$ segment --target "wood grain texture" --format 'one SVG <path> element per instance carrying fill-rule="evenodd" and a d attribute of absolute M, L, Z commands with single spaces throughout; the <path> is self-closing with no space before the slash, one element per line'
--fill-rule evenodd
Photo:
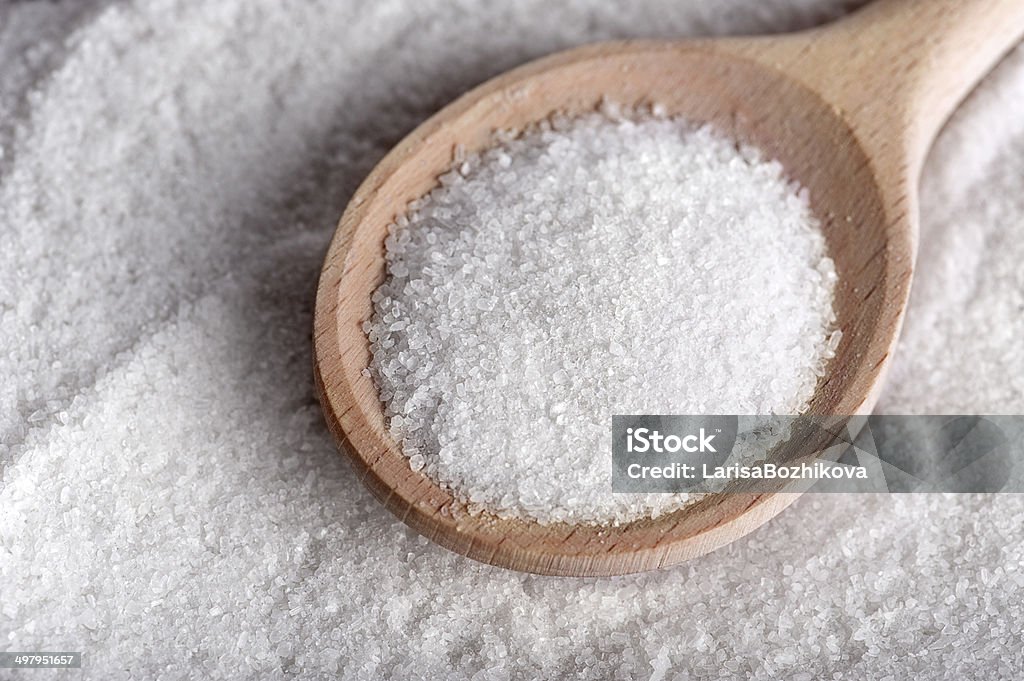
<path fill-rule="evenodd" d="M 451 163 L 458 145 L 470 152 L 489 146 L 497 129 L 521 129 L 556 112 L 572 114 L 593 110 L 605 98 L 625 105 L 658 104 L 695 122 L 709 122 L 736 139 L 754 144 L 781 161 L 789 174 L 808 188 L 839 275 L 836 308 L 843 339 L 809 406 L 816 414 L 862 414 L 874 407 L 897 338 L 909 292 L 917 239 L 917 176 L 933 136 L 962 96 L 1024 32 L 1024 0 L 884 0 L 835 25 L 787 36 L 679 42 L 634 41 L 591 45 L 540 59 L 479 86 L 422 124 L 380 162 L 352 198 L 328 251 L 318 288 L 314 334 L 315 379 L 329 428 L 371 491 L 402 520 L 438 544 L 478 560 L 518 570 L 555 575 L 609 575 L 656 569 L 707 553 L 757 528 L 797 498 L 798 492 L 756 493 L 742 491 L 707 496 L 674 513 L 617 527 L 539 523 L 469 514 L 451 495 L 421 473 L 412 471 L 387 429 L 375 386 L 363 372 L 372 357 L 361 324 L 372 315 L 371 295 L 385 277 L 384 242 L 387 227 L 413 200 L 428 192 Z"/>

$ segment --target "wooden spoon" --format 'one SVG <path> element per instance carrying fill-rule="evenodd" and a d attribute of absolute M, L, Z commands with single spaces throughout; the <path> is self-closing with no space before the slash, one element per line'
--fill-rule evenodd
<path fill-rule="evenodd" d="M 836 308 L 843 339 L 808 408 L 818 414 L 863 414 L 873 409 L 900 329 L 912 275 L 918 229 L 917 182 L 924 157 L 940 126 L 973 85 L 1024 34 L 1024 0 L 882 0 L 833 25 L 790 35 L 677 42 L 635 41 L 594 44 L 543 58 L 488 81 L 455 101 L 417 128 L 380 162 L 351 199 L 326 256 L 317 294 L 314 341 L 316 383 L 330 429 L 372 492 L 403 521 L 446 548 L 488 563 L 536 573 L 562 575 L 609 575 L 655 569 L 709 552 L 753 530 L 792 503 L 796 493 L 735 493 L 710 495 L 676 512 L 618 527 L 560 524 L 544 526 L 531 521 L 502 519 L 486 514 L 472 516 L 434 481 L 413 470 L 388 432 L 375 385 L 364 373 L 372 355 L 361 326 L 372 314 L 371 295 L 385 277 L 384 242 L 387 227 L 411 202 L 431 190 L 459 147 L 471 152 L 492 144 L 496 129 L 518 129 L 558 112 L 573 114 L 595 109 L 604 98 L 625 105 L 656 103 L 695 122 L 709 122 L 736 139 L 754 144 L 782 162 L 788 173 L 808 188 L 839 275 Z"/>

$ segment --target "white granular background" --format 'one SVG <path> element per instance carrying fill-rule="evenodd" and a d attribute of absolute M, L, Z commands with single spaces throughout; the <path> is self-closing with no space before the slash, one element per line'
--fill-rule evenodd
<path fill-rule="evenodd" d="M 663 572 L 612 579 L 537 578 L 476 564 L 430 544 L 394 519 L 366 492 L 329 440 L 311 388 L 309 339 L 315 278 L 333 226 L 353 188 L 392 143 L 426 115 L 475 83 L 533 56 L 593 39 L 774 31 L 817 23 L 839 12 L 840 0 L 686 0 L 481 3 L 384 0 L 375 3 L 164 0 L 4 4 L 0 14 L 0 649 L 85 651 L 83 678 L 422 678 L 427 679 L 606 678 L 1018 678 L 1024 665 L 1024 497 L 1010 495 L 808 496 L 757 532 L 705 558 Z M 1018 49 L 961 109 L 933 152 L 923 179 L 922 259 L 902 347 L 883 406 L 888 412 L 1024 411 L 1024 191 L 1024 51 Z M 68 678 L 64 672 L 0 670 L 0 678 Z"/>
<path fill-rule="evenodd" d="M 690 494 L 613 494 L 608 476 L 608 435 L 611 414 L 802 413 L 838 342 L 832 303 L 836 272 L 804 190 L 786 178 L 780 164 L 709 129 L 645 112 L 621 112 L 609 105 L 605 112 L 547 121 L 515 139 L 464 160 L 392 227 L 386 241 L 388 278 L 374 294 L 375 314 L 365 326 L 374 352 L 371 373 L 379 387 L 391 431 L 412 466 L 440 482 L 471 507 L 540 520 L 617 524 L 678 509 Z"/>

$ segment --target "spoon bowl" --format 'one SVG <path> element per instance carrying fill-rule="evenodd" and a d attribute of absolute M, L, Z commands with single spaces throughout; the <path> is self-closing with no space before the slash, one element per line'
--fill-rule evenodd
<path fill-rule="evenodd" d="M 372 316 L 371 295 L 385 278 L 384 242 L 388 225 L 416 199 L 431 191 L 459 154 L 492 146 L 496 130 L 520 130 L 556 114 L 582 114 L 610 101 L 626 106 L 657 105 L 667 113 L 708 125 L 781 161 L 788 175 L 807 188 L 838 274 L 835 308 L 842 339 L 808 406 L 809 414 L 862 415 L 874 408 L 898 335 L 910 288 L 917 237 L 916 179 L 931 139 L 955 104 L 1024 30 L 1024 11 L 1013 1 L 885 0 L 833 26 L 788 36 L 679 42 L 633 41 L 584 46 L 525 65 L 475 88 L 421 125 L 381 161 L 352 198 L 328 251 L 318 291 L 314 337 L 316 382 L 329 427 L 371 491 L 402 520 L 446 548 L 485 562 L 535 573 L 565 575 L 609 575 L 661 568 L 711 551 L 753 530 L 785 508 L 798 494 L 735 491 L 708 495 L 672 513 L 617 526 L 560 523 L 549 525 L 470 512 L 446 490 L 411 466 L 389 434 L 376 387 L 365 372 L 372 354 L 361 324 Z M 946 80 L 937 79 L 932 70 L 945 66 Z"/>

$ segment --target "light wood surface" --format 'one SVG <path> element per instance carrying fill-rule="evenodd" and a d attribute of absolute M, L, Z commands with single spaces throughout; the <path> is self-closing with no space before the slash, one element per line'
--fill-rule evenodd
<path fill-rule="evenodd" d="M 818 414 L 862 414 L 873 409 L 896 341 L 909 291 L 917 239 L 917 183 L 920 167 L 936 132 L 959 101 L 1024 32 L 1024 0 L 881 0 L 835 25 L 787 36 L 670 42 L 635 41 L 590 45 L 538 60 L 477 87 L 422 124 L 380 162 L 352 198 L 329 249 L 318 286 L 314 331 L 315 377 L 329 428 L 370 490 L 398 517 L 437 543 L 478 560 L 523 571 L 560 575 L 610 575 L 656 569 L 707 553 L 755 529 L 794 501 L 798 493 L 734 493 L 710 495 L 678 512 L 617 527 L 537 523 L 470 514 L 435 482 L 412 469 L 387 431 L 375 385 L 363 373 L 370 360 L 369 343 L 360 325 L 372 315 L 371 294 L 383 280 L 385 229 L 413 200 L 429 191 L 452 162 L 457 145 L 473 152 L 492 143 L 494 130 L 523 128 L 556 112 L 577 113 L 595 109 L 604 98 L 626 105 L 657 103 L 696 122 L 709 122 L 740 140 L 753 143 L 781 161 L 790 175 L 808 188 L 839 275 L 836 308 L 843 339 L 809 407 Z"/>

